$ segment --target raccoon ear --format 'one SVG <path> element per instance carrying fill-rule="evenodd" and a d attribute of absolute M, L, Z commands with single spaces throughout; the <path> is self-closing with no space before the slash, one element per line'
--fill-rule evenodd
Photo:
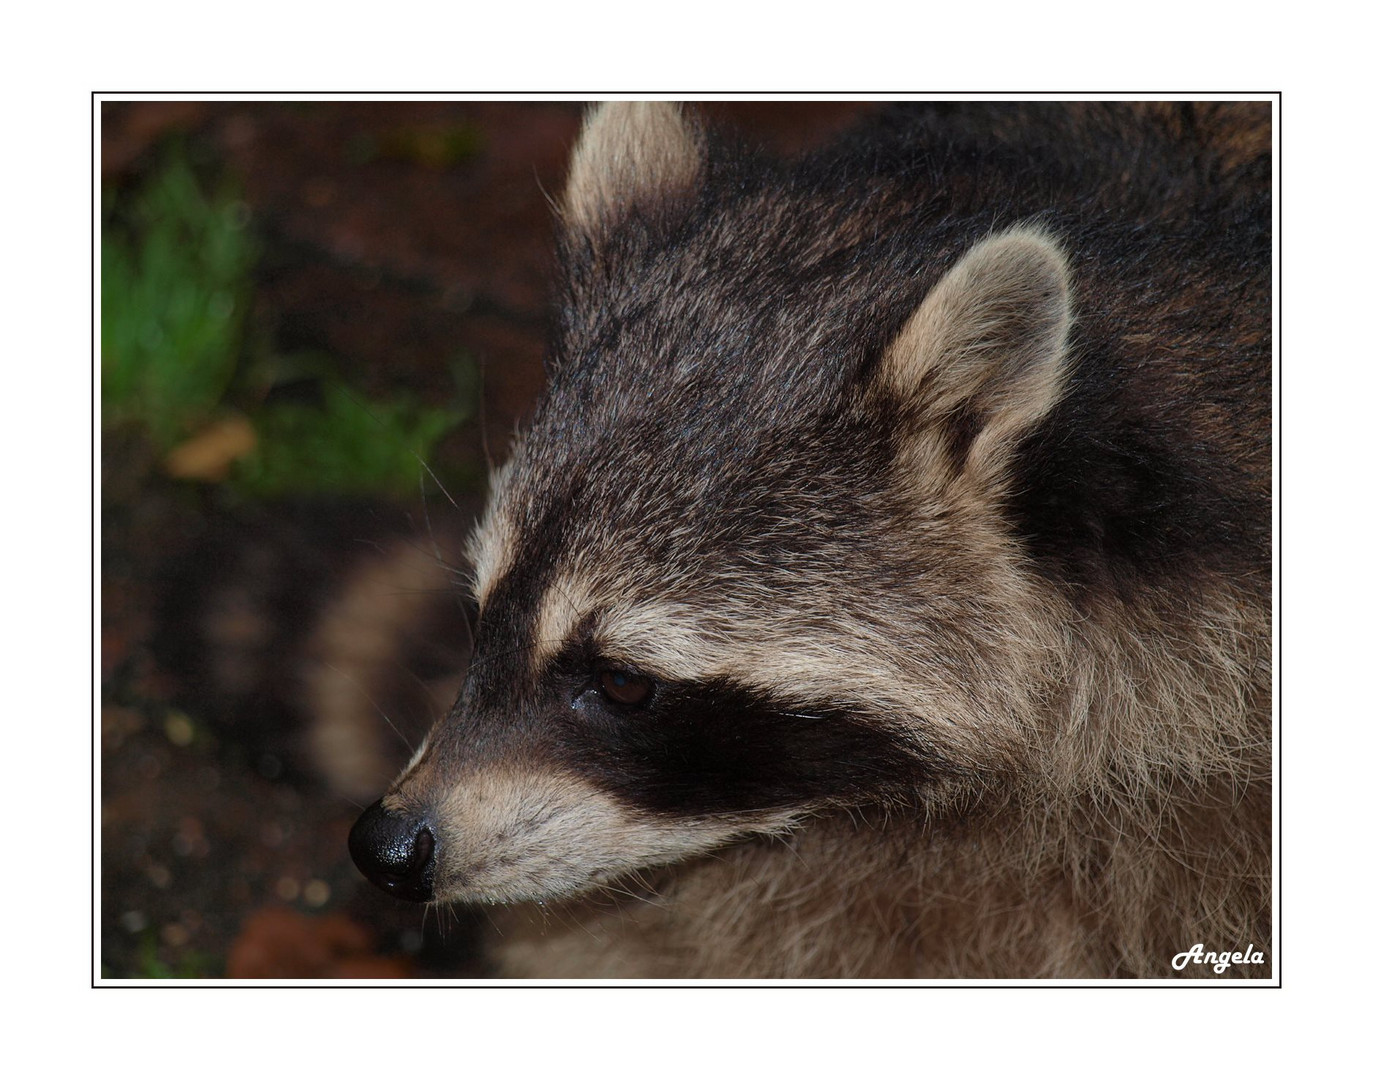
<path fill-rule="evenodd" d="M 1069 272 L 1066 257 L 1048 234 L 1024 225 L 979 241 L 934 287 L 882 357 L 880 378 L 885 388 L 907 403 L 920 428 L 919 439 L 942 438 L 944 468 L 989 481 L 1005 468 L 1021 437 L 1043 418 L 1059 399 L 1066 371 L 1070 305 Z M 920 454 L 926 466 L 935 464 L 929 452 Z"/>
<path fill-rule="evenodd" d="M 572 156 L 562 207 L 564 219 L 573 227 L 589 233 L 635 203 L 693 187 L 700 174 L 704 157 L 704 141 L 699 127 L 675 103 L 615 101 L 591 107 Z"/>

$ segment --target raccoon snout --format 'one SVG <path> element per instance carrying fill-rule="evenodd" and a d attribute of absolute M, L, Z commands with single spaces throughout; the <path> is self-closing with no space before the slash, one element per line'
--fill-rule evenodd
<path fill-rule="evenodd" d="M 366 808 L 349 834 L 349 851 L 356 865 L 371 882 L 398 898 L 420 902 L 432 900 L 436 845 L 434 835 L 425 820 L 386 810 L 379 801 Z"/>

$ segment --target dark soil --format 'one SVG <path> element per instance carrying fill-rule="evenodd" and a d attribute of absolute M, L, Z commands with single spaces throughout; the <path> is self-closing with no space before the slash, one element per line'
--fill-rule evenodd
<path fill-rule="evenodd" d="M 154 456 L 137 438 L 107 433 L 102 457 L 101 951 L 101 970 L 107 978 L 196 977 L 348 978 L 482 975 L 473 947 L 480 912 L 426 912 L 391 900 L 363 881 L 348 859 L 345 840 L 359 807 L 330 793 L 292 751 L 288 730 L 276 741 L 235 721 L 230 701 L 214 699 L 205 664 L 167 612 L 192 610 L 205 582 L 252 565 L 224 547 L 312 515 L 309 499 L 282 506 L 242 506 L 212 484 L 193 485 L 160 476 Z M 256 277 L 251 332 L 278 352 L 322 354 L 350 384 L 377 396 L 403 389 L 437 404 L 450 391 L 454 356 L 474 357 L 483 373 L 482 417 L 445 440 L 440 455 L 458 474 L 481 475 L 539 392 L 553 238 L 548 193 L 558 192 L 581 112 L 575 103 L 302 102 L 106 102 L 101 119 L 102 173 L 107 187 L 135 186 L 171 140 L 183 144 L 202 168 L 237 179 L 263 252 Z M 855 103 L 711 104 L 709 111 L 783 153 L 820 143 L 869 107 Z M 410 505 L 353 508 L 373 521 L 389 514 L 443 517 L 442 535 L 465 532 L 481 492 L 474 485 L 453 509 L 417 491 Z M 309 607 L 282 613 L 281 638 L 308 631 Z M 326 587 L 337 543 L 320 543 L 312 571 Z M 340 517 L 333 505 L 311 518 L 316 536 Z"/>

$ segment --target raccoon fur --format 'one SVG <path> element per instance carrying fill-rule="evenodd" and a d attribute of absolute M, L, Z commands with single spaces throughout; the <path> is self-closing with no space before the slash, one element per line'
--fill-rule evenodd
<path fill-rule="evenodd" d="M 891 110 L 829 150 L 783 164 L 735 148 L 674 105 L 620 102 L 589 111 L 561 202 L 561 295 L 544 399 L 495 478 L 470 551 L 480 621 L 459 700 L 349 838 L 355 861 L 376 884 L 409 900 L 499 905 L 491 961 L 503 976 L 635 978 L 1218 977 L 1209 966 L 1171 962 L 1196 944 L 1264 956 L 1223 975 L 1271 977 L 1270 446 L 1270 104 L 918 104 Z"/>
<path fill-rule="evenodd" d="M 267 776 L 282 774 L 362 806 L 404 763 L 408 752 L 456 695 L 466 658 L 470 618 L 443 552 L 461 549 L 461 538 L 429 523 L 426 508 L 403 509 L 357 500 L 309 500 L 207 516 L 161 579 L 153 655 L 174 686 L 176 704 L 207 720 Z M 456 513 L 469 521 L 473 510 L 459 505 Z"/>

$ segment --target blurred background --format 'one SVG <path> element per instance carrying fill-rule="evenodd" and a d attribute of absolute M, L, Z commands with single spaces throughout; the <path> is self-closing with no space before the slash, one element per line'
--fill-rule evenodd
<path fill-rule="evenodd" d="M 481 504 L 487 471 L 540 391 L 553 252 L 552 209 L 583 112 L 579 103 L 115 101 L 100 106 L 102 623 L 100 968 L 105 978 L 480 976 L 480 910 L 430 910 L 394 901 L 361 879 L 346 853 L 347 830 L 454 697 L 469 647 L 461 542 Z M 709 119 L 780 155 L 822 144 L 872 107 L 863 103 L 717 102 L 702 106 Z"/>

